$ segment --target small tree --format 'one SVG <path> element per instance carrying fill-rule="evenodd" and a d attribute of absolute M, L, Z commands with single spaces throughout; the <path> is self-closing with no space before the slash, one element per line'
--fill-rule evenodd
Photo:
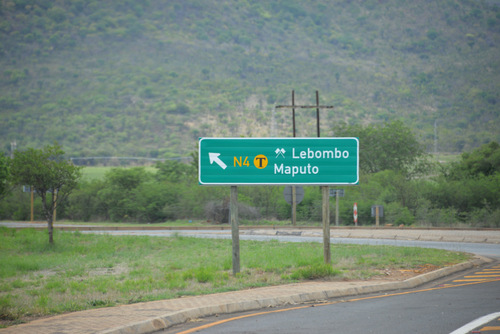
<path fill-rule="evenodd" d="M 424 151 L 422 146 L 410 129 L 400 121 L 395 121 L 388 123 L 364 126 L 358 125 L 340 125 L 334 128 L 335 136 L 350 136 L 359 137 L 360 145 L 360 150 L 359 154 L 361 171 L 368 173 L 376 173 L 385 170 L 393 170 L 409 177 L 427 172 L 430 167 L 427 161 L 428 154 Z"/>
<path fill-rule="evenodd" d="M 48 223 L 49 243 L 53 244 L 53 214 L 58 205 L 65 201 L 71 192 L 76 186 L 81 174 L 81 167 L 74 166 L 71 162 L 63 158 L 64 152 L 56 142 L 53 146 L 48 145 L 42 149 L 38 150 L 30 148 L 25 151 L 16 151 L 11 162 L 11 175 L 13 182 L 18 185 L 28 185 L 33 188 L 37 196 L 41 197 L 43 213 Z"/>
<path fill-rule="evenodd" d="M 488 177 L 500 172 L 500 144 L 493 141 L 469 152 L 464 152 L 461 156 L 460 160 L 451 164 L 448 168 L 444 168 L 443 173 L 450 180 L 457 180 L 478 177 L 481 175 Z"/>

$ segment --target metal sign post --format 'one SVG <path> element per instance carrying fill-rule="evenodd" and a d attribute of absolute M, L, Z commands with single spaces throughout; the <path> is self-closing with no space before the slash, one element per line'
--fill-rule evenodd
<path fill-rule="evenodd" d="M 240 258 L 239 235 L 239 226 L 238 215 L 237 196 L 238 198 L 237 186 L 231 186 L 230 205 L 230 217 L 232 236 L 232 258 L 233 274 L 235 275 L 240 272 Z"/>

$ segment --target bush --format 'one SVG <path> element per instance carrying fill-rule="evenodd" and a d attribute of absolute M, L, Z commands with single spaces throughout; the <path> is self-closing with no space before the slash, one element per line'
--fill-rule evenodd
<path fill-rule="evenodd" d="M 339 275 L 342 273 L 339 269 L 335 269 L 329 264 L 323 264 L 315 263 L 317 264 L 312 264 L 308 266 L 299 268 L 294 271 L 290 276 L 291 279 L 298 280 L 304 279 L 311 280 L 330 277 Z"/>
<path fill-rule="evenodd" d="M 26 192 L 23 192 L 20 188 L 16 188 L 9 196 L 7 196 L 0 201 L 0 219 L 12 219 L 18 221 L 29 221 L 31 214 L 31 204 L 30 193 Z M 35 196 L 34 199 L 34 220 L 44 220 L 42 212 L 42 206 L 41 201 L 39 197 Z"/>
<path fill-rule="evenodd" d="M 426 225 L 444 227 L 448 227 L 456 225 L 458 221 L 458 211 L 453 208 L 428 208 L 424 214 L 420 214 L 419 221 L 418 221 L 420 225 Z"/>
<path fill-rule="evenodd" d="M 221 201 L 210 201 L 205 204 L 205 210 L 204 214 L 207 220 L 211 221 L 217 224 L 225 224 L 229 223 L 229 198 Z"/>
<path fill-rule="evenodd" d="M 95 181 L 88 182 L 84 181 L 79 184 L 78 188 L 73 191 L 72 195 L 68 198 L 68 202 L 66 206 L 67 218 L 73 220 L 86 222 L 106 217 L 106 213 L 102 212 L 101 206 L 102 206 L 97 195 L 104 186 L 103 182 L 99 180 L 93 180 Z"/>
<path fill-rule="evenodd" d="M 466 222 L 472 226 L 478 227 L 495 228 L 500 228 L 500 209 L 493 210 L 488 207 L 484 208 L 478 209 L 471 212 L 467 215 Z"/>
<path fill-rule="evenodd" d="M 384 212 L 385 218 L 385 223 L 395 225 L 393 226 L 406 225 L 411 225 L 415 222 L 415 218 L 408 208 L 403 206 L 396 202 L 386 204 Z"/>
<path fill-rule="evenodd" d="M 224 199 L 216 201 L 210 201 L 205 204 L 205 215 L 206 219 L 214 222 L 220 224 L 230 224 L 230 205 L 229 198 Z M 260 214 L 258 209 L 249 205 L 242 203 L 238 202 L 237 206 L 238 208 L 238 215 L 239 219 L 247 219 L 252 220 L 260 218 Z"/>

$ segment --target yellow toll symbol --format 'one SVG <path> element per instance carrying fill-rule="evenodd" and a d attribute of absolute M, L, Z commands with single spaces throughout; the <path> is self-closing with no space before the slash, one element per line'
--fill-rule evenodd
<path fill-rule="evenodd" d="M 260 154 L 256 156 L 253 161 L 256 168 L 262 169 L 266 167 L 268 163 L 268 158 L 264 155 Z"/>

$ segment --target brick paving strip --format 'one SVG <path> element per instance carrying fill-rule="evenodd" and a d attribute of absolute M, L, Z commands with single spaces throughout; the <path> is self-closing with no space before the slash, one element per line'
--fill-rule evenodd
<path fill-rule="evenodd" d="M 478 256 L 473 260 L 424 274 L 402 281 L 369 281 L 347 282 L 309 282 L 259 288 L 230 292 L 141 303 L 76 312 L 42 319 L 0 330 L 1 334 L 36 334 L 90 333 L 113 334 L 150 333 L 193 319 L 219 314 L 248 311 L 311 302 L 320 302 L 332 298 L 387 291 L 400 289 L 413 288 L 433 280 L 488 262 L 489 260 Z"/>

